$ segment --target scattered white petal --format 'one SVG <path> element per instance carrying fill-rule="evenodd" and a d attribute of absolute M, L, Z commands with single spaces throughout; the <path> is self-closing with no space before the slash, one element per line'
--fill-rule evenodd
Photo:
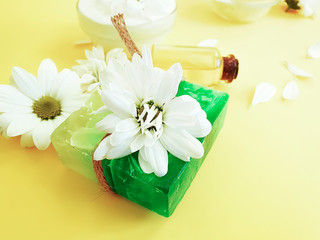
<path fill-rule="evenodd" d="M 297 98 L 299 96 L 299 92 L 298 87 L 296 81 L 297 80 L 293 80 L 286 84 L 286 85 L 283 90 L 282 95 L 283 98 L 288 100 L 292 100 Z"/>
<path fill-rule="evenodd" d="M 85 45 L 92 44 L 92 41 L 88 39 L 81 39 L 83 40 L 78 40 L 74 42 L 74 44 L 75 46 L 80 45 Z"/>
<path fill-rule="evenodd" d="M 312 45 L 308 48 L 308 57 L 313 58 L 320 58 L 320 41 L 318 41 Z"/>
<path fill-rule="evenodd" d="M 218 44 L 218 40 L 216 39 L 209 39 L 202 41 L 197 45 L 200 47 L 214 47 Z"/>
<path fill-rule="evenodd" d="M 306 72 L 300 68 L 297 67 L 293 65 L 286 62 L 284 62 L 284 66 L 288 68 L 287 69 L 297 77 L 304 78 L 308 78 L 312 77 L 312 75 Z"/>
<path fill-rule="evenodd" d="M 269 101 L 274 95 L 276 91 L 276 90 L 275 86 L 269 83 L 264 83 L 264 82 L 257 85 L 251 105 L 252 106 L 256 105 L 256 104 Z"/>
<path fill-rule="evenodd" d="M 299 0 L 298 2 L 299 6 L 301 9 L 299 11 L 302 15 L 306 17 L 315 18 L 318 13 L 320 6 L 320 1 L 318 0 Z"/>

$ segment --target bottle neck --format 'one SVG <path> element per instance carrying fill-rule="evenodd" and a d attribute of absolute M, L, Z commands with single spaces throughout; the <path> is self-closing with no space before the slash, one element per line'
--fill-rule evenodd
<path fill-rule="evenodd" d="M 234 81 L 237 77 L 239 69 L 239 63 L 238 59 L 236 59 L 234 55 L 231 54 L 226 57 L 223 57 L 223 67 L 221 79 L 222 80 L 228 83 L 230 83 Z"/>

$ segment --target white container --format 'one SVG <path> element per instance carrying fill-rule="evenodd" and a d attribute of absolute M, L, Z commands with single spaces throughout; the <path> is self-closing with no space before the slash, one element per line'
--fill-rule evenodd
<path fill-rule="evenodd" d="M 131 26 L 127 24 L 127 28 L 133 40 L 140 49 L 144 43 L 150 47 L 152 44 L 161 42 L 169 32 L 172 28 L 175 21 L 176 15 L 176 7 L 172 13 L 158 20 L 138 25 Z M 79 6 L 77 2 L 77 9 L 79 24 L 83 31 L 86 33 L 93 43 L 101 45 L 107 50 L 113 48 L 119 47 L 126 48 L 122 41 L 117 31 L 114 26 L 110 23 L 100 23 L 84 15 L 79 9 Z"/>
<path fill-rule="evenodd" d="M 277 4 L 281 0 L 212 0 L 212 3 L 214 12 L 223 18 L 230 21 L 242 23 L 245 23 L 254 21 L 268 13 L 271 7 Z"/>

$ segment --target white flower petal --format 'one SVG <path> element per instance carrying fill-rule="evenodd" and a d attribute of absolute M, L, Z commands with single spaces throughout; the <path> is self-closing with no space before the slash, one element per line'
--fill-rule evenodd
<path fill-rule="evenodd" d="M 88 50 L 85 50 L 85 54 L 86 56 L 89 60 L 96 59 L 103 61 L 104 61 L 105 57 L 103 56 L 105 56 L 103 47 L 99 45 L 100 46 L 94 47 L 93 46 L 92 51 Z"/>
<path fill-rule="evenodd" d="M 136 113 L 136 107 L 134 103 L 126 96 L 120 92 L 116 92 L 111 90 L 105 90 L 101 92 L 101 98 L 103 102 L 107 107 L 119 117 L 123 119 L 126 118 L 134 116 Z"/>
<path fill-rule="evenodd" d="M 131 151 L 134 152 L 138 151 L 139 150 L 149 142 L 153 141 L 152 137 L 151 135 L 143 134 L 138 134 L 131 144 L 130 145 Z"/>
<path fill-rule="evenodd" d="M 52 122 L 55 130 L 58 126 L 59 127 L 60 124 L 66 120 L 66 118 L 71 114 L 63 113 L 59 116 L 55 117 L 54 121 L 53 119 Z"/>
<path fill-rule="evenodd" d="M 49 95 L 47 94 L 52 91 L 51 90 L 52 85 L 56 80 L 58 72 L 55 63 L 50 59 L 44 59 L 40 64 L 38 70 L 38 79 L 41 86 L 42 91 L 43 95 Z"/>
<path fill-rule="evenodd" d="M 3 112 L 8 112 L 15 113 L 13 112 L 20 113 L 28 113 L 32 112 L 32 108 L 33 102 L 30 98 L 26 96 L 14 87 L 13 86 L 5 85 L 0 85 L 0 113 Z"/>
<path fill-rule="evenodd" d="M 158 140 L 150 147 L 143 147 L 139 152 L 139 157 L 138 155 L 139 162 L 141 169 L 145 172 L 149 174 L 151 169 L 158 177 L 162 177 L 163 176 L 167 173 L 168 169 L 168 154 L 166 150 L 161 144 Z"/>
<path fill-rule="evenodd" d="M 199 140 L 198 140 L 189 134 L 186 130 L 176 129 L 172 128 L 168 126 L 165 126 L 161 137 L 160 140 L 163 146 L 173 155 L 181 159 L 181 160 L 188 161 L 190 157 L 195 158 L 200 158 L 204 155 L 204 150 L 202 145 Z"/>
<path fill-rule="evenodd" d="M 182 67 L 180 63 L 176 63 L 172 65 L 168 70 L 168 71 L 173 73 L 174 74 L 173 79 L 174 81 L 173 85 L 176 92 L 178 89 L 178 87 L 182 79 L 183 71 Z"/>
<path fill-rule="evenodd" d="M 107 53 L 106 57 L 106 61 L 107 63 L 112 59 L 114 59 L 118 61 L 122 64 L 125 64 L 128 60 L 127 55 L 124 53 L 122 48 L 116 48 L 111 50 Z"/>
<path fill-rule="evenodd" d="M 40 150 L 44 150 L 48 148 L 51 142 L 50 138 L 52 133 L 54 130 L 54 126 L 52 121 L 48 120 L 49 121 L 40 121 L 40 122 L 37 127 L 33 130 L 32 134 L 34 143 L 36 147 Z"/>
<path fill-rule="evenodd" d="M 32 99 L 37 100 L 42 96 L 42 92 L 40 88 L 38 87 L 40 86 L 38 81 L 36 80 L 35 76 L 30 73 L 19 67 L 13 67 L 12 72 L 12 76 L 15 83 L 21 91 L 23 93 Z"/>
<path fill-rule="evenodd" d="M 212 128 L 212 126 L 210 122 L 207 118 L 206 112 L 201 109 L 200 111 L 196 113 L 196 123 L 194 126 L 190 127 L 186 127 L 185 130 L 193 136 L 197 138 L 201 138 L 206 136 L 211 132 Z"/>
<path fill-rule="evenodd" d="M 130 131 L 137 128 L 138 126 L 137 120 L 134 118 L 126 118 L 128 119 L 121 120 L 116 126 L 115 130 L 118 132 L 123 132 Z"/>
<path fill-rule="evenodd" d="M 297 84 L 295 80 L 293 80 L 286 84 L 285 88 L 283 89 L 282 96 L 284 99 L 291 100 L 295 99 L 299 96 L 299 92 Z"/>
<path fill-rule="evenodd" d="M 134 137 L 130 138 L 128 138 L 123 141 L 120 145 L 114 146 L 111 147 L 106 154 L 106 158 L 109 159 L 114 159 L 123 157 L 128 155 L 132 153 L 130 147 L 130 145 L 134 139 Z"/>
<path fill-rule="evenodd" d="M 206 113 L 201 109 L 200 104 L 196 100 L 191 97 L 187 95 L 183 95 L 175 98 L 169 102 L 169 104 L 165 108 L 164 122 L 165 124 L 174 128 L 182 128 L 188 131 L 192 136 L 197 137 L 204 137 L 211 132 L 211 123 L 207 119 Z"/>
<path fill-rule="evenodd" d="M 290 72 L 294 74 L 295 76 L 303 78 L 308 78 L 312 77 L 312 75 L 306 72 L 300 68 L 297 67 L 293 65 L 286 62 L 284 62 L 284 64 Z"/>
<path fill-rule="evenodd" d="M 1 102 L 0 103 L 0 114 L 1 112 L 14 113 L 31 113 L 32 111 L 32 107 L 27 107 L 19 105 L 12 104 Z"/>
<path fill-rule="evenodd" d="M 200 47 L 215 47 L 217 45 L 218 41 L 217 39 L 207 39 L 202 41 L 197 45 Z"/>
<path fill-rule="evenodd" d="M 134 93 L 136 94 L 138 98 L 142 98 L 144 94 L 145 90 L 144 92 L 145 85 L 144 83 L 145 81 L 143 77 L 142 70 L 143 66 L 140 64 L 138 59 L 140 59 L 142 61 L 139 55 L 135 54 L 133 57 L 132 62 L 133 60 L 132 64 L 126 64 L 125 67 L 126 81 L 129 86 L 134 89 Z M 134 63 L 134 59 L 135 61 L 137 63 Z"/>
<path fill-rule="evenodd" d="M 92 76 L 94 75 L 88 74 L 87 73 L 83 75 L 80 80 L 81 82 L 81 84 L 90 84 L 94 82 L 95 82 L 96 78 L 97 77 Z"/>
<path fill-rule="evenodd" d="M 95 114 L 103 113 L 110 112 L 110 111 L 109 107 L 108 109 L 105 105 L 99 108 L 99 109 L 95 111 Z"/>
<path fill-rule="evenodd" d="M 0 114 L 0 134 L 5 137 L 8 138 L 10 137 L 7 134 L 7 129 L 10 123 L 18 116 L 17 114 L 3 113 L 4 114 Z"/>
<path fill-rule="evenodd" d="M 124 141 L 128 141 L 126 140 L 131 139 L 129 146 L 130 146 L 132 142 L 133 142 L 139 131 L 139 129 L 138 128 L 125 132 L 116 132 L 118 131 L 113 132 L 111 136 L 110 137 L 110 145 L 111 143 L 112 147 L 116 147 L 122 145 Z M 130 151 L 131 153 L 131 149 L 130 147 Z"/>
<path fill-rule="evenodd" d="M 114 114 L 109 114 L 95 125 L 95 126 L 98 130 L 103 131 L 107 133 L 112 133 L 115 129 L 116 124 L 122 120 Z"/>
<path fill-rule="evenodd" d="M 145 158 L 146 160 L 145 152 L 140 150 L 138 155 L 139 165 L 141 169 L 144 173 L 149 174 L 154 172 L 154 170 L 150 163 L 149 162 L 144 160 Z"/>
<path fill-rule="evenodd" d="M 139 56 L 141 55 L 135 54 L 132 56 L 132 64 L 135 66 L 139 65 L 143 65 L 143 61 L 141 57 Z"/>
<path fill-rule="evenodd" d="M 165 71 L 163 69 L 157 68 L 155 67 L 152 72 L 151 80 L 152 78 L 151 88 L 148 90 L 150 91 L 149 94 L 151 96 L 156 96 L 155 103 L 160 105 L 161 104 L 163 103 L 163 100 L 160 99 L 158 95 L 159 89 L 162 84 L 162 81 L 164 74 Z M 162 98 L 164 97 L 163 95 Z"/>
<path fill-rule="evenodd" d="M 307 6 L 304 6 L 301 10 L 302 15 L 306 17 L 313 17 L 314 13 L 314 11 L 310 6 L 306 5 Z"/>
<path fill-rule="evenodd" d="M 34 145 L 33 139 L 32 136 L 32 131 L 31 131 L 29 132 L 28 132 L 22 135 L 20 141 L 20 145 L 23 147 L 33 147 Z"/>
<path fill-rule="evenodd" d="M 100 84 L 99 82 L 95 83 L 89 85 L 87 90 L 88 92 L 92 92 L 98 89 Z"/>
<path fill-rule="evenodd" d="M 182 69 L 181 64 L 177 63 L 173 65 L 172 65 L 170 69 L 167 71 L 162 73 L 162 74 L 158 88 L 158 91 L 156 95 L 157 96 L 156 100 L 159 105 L 162 105 L 163 103 L 167 103 L 176 96 L 178 89 L 180 83 L 182 79 Z"/>
<path fill-rule="evenodd" d="M 112 134 L 110 137 L 110 142 L 112 146 L 116 146 L 121 144 L 125 141 L 130 138 L 130 139 L 134 137 L 140 130 L 140 129 L 137 124 L 133 127 L 131 126 L 127 126 L 124 124 L 122 124 L 124 128 L 126 128 L 125 132 L 123 129 L 119 131 L 118 129 L 118 125 L 127 120 L 130 120 L 132 119 L 126 119 L 126 120 L 122 120 L 119 124 L 116 125 L 116 129 Z M 132 141 L 134 140 L 133 138 Z M 131 143 L 130 144 L 131 146 Z"/>
<path fill-rule="evenodd" d="M 74 44 L 75 46 L 82 45 L 92 44 L 92 41 L 88 39 L 81 39 L 83 40 L 78 40 L 74 42 Z"/>
<path fill-rule="evenodd" d="M 308 56 L 311 58 L 320 58 L 320 41 L 318 41 L 312 45 L 308 48 Z"/>
<path fill-rule="evenodd" d="M 121 74 L 115 71 L 110 70 L 112 67 L 116 65 L 117 64 L 109 64 L 112 63 L 113 61 L 114 60 L 110 60 L 108 67 L 108 68 L 104 70 L 99 73 L 99 79 L 101 86 L 102 90 L 111 88 L 110 87 L 111 82 L 112 83 L 122 89 L 131 89 L 131 86 L 124 77 L 124 72 L 121 73 Z"/>
<path fill-rule="evenodd" d="M 13 137 L 24 134 L 34 129 L 39 124 L 40 120 L 35 114 L 31 113 L 29 114 L 24 114 L 19 116 L 21 117 L 16 117 L 9 125 L 7 130 L 7 134 L 9 137 Z"/>
<path fill-rule="evenodd" d="M 309 17 L 314 18 L 317 14 L 319 10 L 320 6 L 320 1 L 316 0 L 299 0 L 298 3 L 301 8 L 299 12 L 306 17 Z"/>
<path fill-rule="evenodd" d="M 93 159 L 97 161 L 99 160 L 102 160 L 106 158 L 106 154 L 111 147 L 110 142 L 110 141 L 109 137 L 105 137 L 99 144 L 95 151 L 94 150 Z"/>
<path fill-rule="evenodd" d="M 77 110 L 83 105 L 85 101 L 89 96 L 84 94 L 83 95 L 73 96 L 75 97 L 66 98 L 62 99 L 61 104 L 62 111 L 69 114 Z"/>
<path fill-rule="evenodd" d="M 153 67 L 153 62 L 150 49 L 145 45 L 143 45 L 142 50 L 142 59 L 145 65 L 151 68 Z"/>
<path fill-rule="evenodd" d="M 115 59 L 110 59 L 108 63 L 108 67 L 107 69 L 115 74 L 123 73 L 124 71 L 124 65 L 123 65 L 118 61 Z"/>
<path fill-rule="evenodd" d="M 257 85 L 251 105 L 252 106 L 256 105 L 256 104 L 269 101 L 274 95 L 276 91 L 276 90 L 275 86 L 269 83 L 264 83 L 264 82 Z"/>
<path fill-rule="evenodd" d="M 78 75 L 74 72 L 68 69 L 64 69 L 59 73 L 58 78 L 52 85 L 52 89 L 50 92 L 52 96 L 59 100 L 66 99 L 64 98 L 69 98 L 74 95 L 78 96 L 82 93 L 81 86 L 80 88 L 81 83 Z"/>

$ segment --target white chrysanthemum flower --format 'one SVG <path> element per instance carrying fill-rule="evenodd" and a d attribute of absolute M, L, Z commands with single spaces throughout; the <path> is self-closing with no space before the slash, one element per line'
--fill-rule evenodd
<path fill-rule="evenodd" d="M 78 109 L 84 103 L 85 97 L 81 90 L 79 76 L 67 68 L 58 73 L 56 66 L 50 59 L 46 59 L 41 62 L 38 71 L 38 78 L 21 68 L 15 66 L 12 70 L 12 85 L 0 85 L 0 128 L 5 136 L 13 137 L 21 135 L 21 145 L 27 147 L 35 146 L 41 150 L 47 149 L 51 142 L 50 137 L 55 128 L 59 126 L 72 112 Z"/>
<path fill-rule="evenodd" d="M 106 108 L 113 112 L 96 124 L 96 128 L 112 135 L 102 140 L 94 153 L 94 160 L 113 159 L 122 157 L 137 151 L 141 169 L 146 173 L 154 173 L 158 176 L 164 176 L 168 170 L 168 152 L 184 161 L 188 161 L 192 158 L 199 158 L 203 156 L 204 152 L 203 146 L 197 138 L 205 137 L 211 130 L 211 123 L 206 119 L 206 114 L 201 108 L 199 103 L 191 97 L 186 95 L 176 97 L 178 87 L 182 77 L 182 69 L 180 64 L 176 63 L 167 71 L 153 67 L 150 49 L 143 47 L 143 59 L 135 53 L 131 62 L 123 65 L 113 59 L 108 64 L 107 70 L 101 73 L 100 80 L 102 84 L 101 97 Z"/>
<path fill-rule="evenodd" d="M 88 59 L 82 60 L 75 60 L 80 65 L 73 66 L 72 69 L 74 71 L 78 74 L 81 80 L 82 88 L 84 92 L 92 92 L 99 88 L 99 72 L 105 70 L 107 66 L 107 62 L 111 59 L 115 59 L 121 62 L 127 61 L 127 56 L 121 48 L 116 48 L 109 51 L 106 56 L 104 50 L 102 46 L 92 47 L 92 51 L 85 50 L 85 54 Z"/>

